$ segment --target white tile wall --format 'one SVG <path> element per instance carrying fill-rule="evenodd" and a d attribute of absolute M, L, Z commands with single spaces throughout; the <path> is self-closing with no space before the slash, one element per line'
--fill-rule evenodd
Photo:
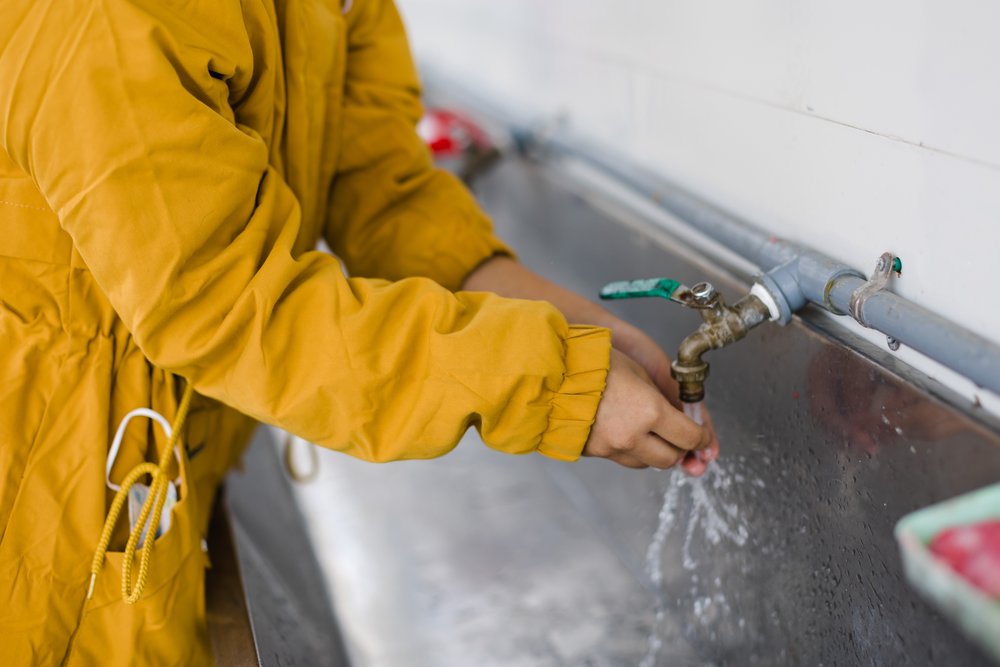
<path fill-rule="evenodd" d="M 506 0 L 400 0 L 418 59 L 447 73 L 469 87 L 537 117 L 565 113 L 572 128 L 685 185 L 697 193 L 779 234 L 818 247 L 868 273 L 879 253 L 890 248 L 904 259 L 905 272 L 896 290 L 1000 343 L 1000 310 L 992 271 L 1000 238 L 1000 4 L 978 0 L 889 0 L 878 3 L 849 0 L 837 3 L 797 0 L 738 2 L 734 0 Z M 971 395 L 973 391 L 910 353 L 906 359 Z M 952 288 L 956 285 L 983 285 L 983 291 Z"/>

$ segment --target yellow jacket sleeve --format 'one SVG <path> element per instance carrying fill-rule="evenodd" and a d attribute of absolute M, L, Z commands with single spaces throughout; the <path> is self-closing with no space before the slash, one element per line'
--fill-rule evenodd
<path fill-rule="evenodd" d="M 326 235 L 331 247 L 344 261 L 351 274 L 395 280 L 412 276 L 428 276 L 450 289 L 458 289 L 470 270 L 493 254 L 513 254 L 493 233 L 490 221 L 460 181 L 451 174 L 434 168 L 428 151 L 414 129 L 422 114 L 418 82 L 403 25 L 392 0 L 363 0 L 355 3 L 348 15 L 348 45 L 338 173 L 332 187 Z"/>
<path fill-rule="evenodd" d="M 294 194 L 269 162 L 269 145 L 230 108 L 226 79 L 242 62 L 225 51 L 225 32 L 216 27 L 225 17 L 192 16 L 161 0 L 85 2 L 70 0 L 27 0 L 6 8 L 0 39 L 0 146 L 34 181 L 112 305 L 152 363 L 188 378 L 198 391 L 319 444 L 372 460 L 438 456 L 451 448 L 470 424 L 478 425 L 486 444 L 513 453 L 537 451 L 559 458 L 576 458 L 587 436 L 606 377 L 610 342 L 607 330 L 569 326 L 551 305 L 473 293 L 452 293 L 425 277 L 394 282 L 344 277 L 335 258 L 316 252 L 296 253 L 292 248 L 300 229 L 300 209 Z"/>

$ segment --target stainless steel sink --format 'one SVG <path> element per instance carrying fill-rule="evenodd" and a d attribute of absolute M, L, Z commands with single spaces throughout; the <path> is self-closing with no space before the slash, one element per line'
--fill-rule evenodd
<path fill-rule="evenodd" d="M 891 531 L 902 514 L 1000 479 L 1000 439 L 996 424 L 931 381 L 896 364 L 891 356 L 836 329 L 827 319 L 807 310 L 788 327 L 763 326 L 734 347 L 713 352 L 707 399 L 724 450 L 712 472 L 697 482 L 674 472 L 632 471 L 598 460 L 566 465 L 534 456 L 511 458 L 486 449 L 472 432 L 455 452 L 442 460 L 375 465 L 322 451 L 319 480 L 295 488 L 354 665 L 371 667 L 684 665 L 979 665 L 987 660 L 907 587 Z M 729 298 L 747 291 L 745 269 L 698 253 L 645 218 L 614 203 L 562 167 L 509 158 L 477 181 L 477 194 L 526 265 L 592 297 L 607 282 L 645 275 L 668 275 L 691 284 L 707 278 Z M 697 315 L 654 301 L 614 303 L 611 307 L 649 332 L 670 352 L 698 322 Z"/>

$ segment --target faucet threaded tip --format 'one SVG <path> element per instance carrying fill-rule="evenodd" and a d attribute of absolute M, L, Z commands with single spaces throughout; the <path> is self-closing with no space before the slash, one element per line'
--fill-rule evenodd
<path fill-rule="evenodd" d="M 709 372 L 709 366 L 706 362 L 694 363 L 682 363 L 674 361 L 671 367 L 671 375 L 679 384 L 681 401 L 688 403 L 698 402 L 704 399 L 705 393 L 704 385 Z"/>

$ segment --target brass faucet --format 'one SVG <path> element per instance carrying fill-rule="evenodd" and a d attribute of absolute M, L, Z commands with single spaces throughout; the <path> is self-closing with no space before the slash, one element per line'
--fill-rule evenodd
<path fill-rule="evenodd" d="M 731 307 L 726 304 L 723 298 L 710 283 L 702 282 L 691 288 L 691 307 L 697 308 L 704 321 L 700 327 L 681 342 L 676 358 L 671 367 L 672 377 L 679 383 L 681 400 L 685 402 L 697 402 L 703 400 L 705 395 L 704 384 L 709 372 L 709 365 L 701 358 L 705 352 L 727 346 L 745 337 L 749 331 L 770 318 L 768 307 L 755 294 L 748 294 Z"/>
<path fill-rule="evenodd" d="M 709 372 L 709 365 L 701 358 L 707 351 L 724 347 L 744 338 L 750 330 L 774 317 L 776 313 L 760 298 L 761 292 L 756 288 L 733 306 L 727 305 L 721 295 L 710 283 L 702 282 L 690 288 L 670 279 L 653 279 L 617 282 L 606 285 L 600 292 L 601 299 L 615 299 L 658 296 L 698 310 L 704 322 L 697 330 L 683 340 L 679 347 L 676 359 L 672 364 L 671 373 L 680 386 L 681 401 L 692 403 L 703 400 L 705 393 L 704 384 Z"/>

